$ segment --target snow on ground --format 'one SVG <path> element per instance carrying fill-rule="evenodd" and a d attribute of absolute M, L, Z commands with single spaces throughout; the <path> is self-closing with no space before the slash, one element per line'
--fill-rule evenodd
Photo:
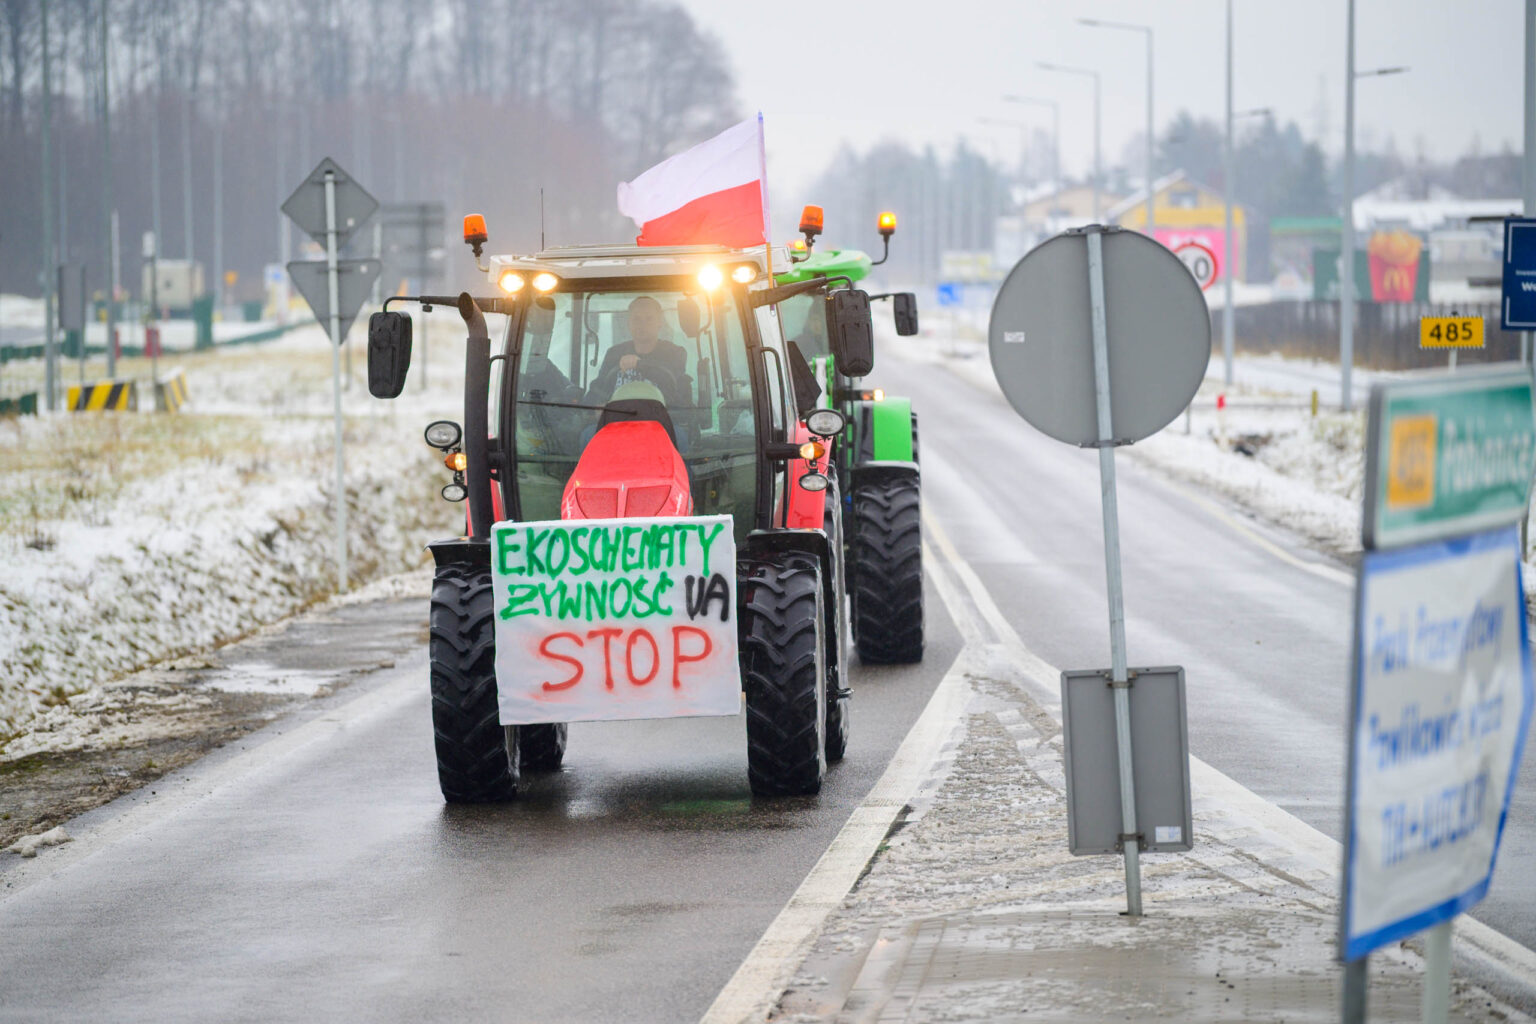
<path fill-rule="evenodd" d="M 112 704 L 101 699 L 100 688 L 135 670 L 239 637 L 335 595 L 331 362 L 328 343 L 311 327 L 271 344 L 177 356 L 188 375 L 189 403 L 180 414 L 127 413 L 29 416 L 0 422 L 0 556 L 7 569 L 0 579 L 0 760 L 51 748 L 44 736 L 26 736 L 44 714 L 61 737 L 60 716 Z M 424 565 L 426 541 L 462 532 L 462 507 L 441 501 L 437 490 L 451 478 L 420 436 L 426 421 L 462 415 L 462 351 L 441 328 L 432 355 L 430 390 L 411 383 L 397 403 L 377 402 L 367 395 L 361 327 L 352 334 L 354 376 L 345 392 L 349 579 L 357 586 Z M 122 374 L 147 380 L 148 360 L 122 360 Z M 282 681 L 252 676 L 252 692 L 272 692 Z M 422 580 L 414 575 L 388 586 L 417 588 Z"/>

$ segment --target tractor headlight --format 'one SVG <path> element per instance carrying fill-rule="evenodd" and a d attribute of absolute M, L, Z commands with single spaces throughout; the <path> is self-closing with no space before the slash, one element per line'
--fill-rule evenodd
<path fill-rule="evenodd" d="M 453 502 L 459 502 L 467 499 L 467 489 L 464 485 L 457 483 L 449 483 L 442 488 L 440 494 L 446 500 Z"/>
<path fill-rule="evenodd" d="M 542 293 L 546 293 L 554 289 L 559 283 L 559 278 L 555 275 L 546 271 L 539 273 L 533 277 L 532 282 L 533 287 L 538 291 Z"/>
<path fill-rule="evenodd" d="M 799 477 L 799 483 L 803 490 L 815 492 L 825 491 L 829 485 L 828 477 L 818 472 L 808 472 Z"/>
<path fill-rule="evenodd" d="M 811 433 L 824 437 L 834 437 L 842 433 L 846 425 L 846 419 L 840 411 L 827 408 L 815 409 L 806 416 L 804 422 Z"/>
<path fill-rule="evenodd" d="M 713 291 L 723 283 L 724 277 L 723 273 L 719 267 L 711 264 L 704 267 L 699 271 L 697 278 L 700 285 L 706 292 Z"/>
<path fill-rule="evenodd" d="M 459 442 L 462 436 L 462 430 L 455 422 L 447 420 L 441 420 L 430 423 L 426 428 L 424 434 L 426 442 L 432 447 L 443 450 L 455 447 Z"/>
<path fill-rule="evenodd" d="M 498 279 L 498 286 L 509 295 L 518 292 L 524 285 L 524 280 L 522 276 L 514 271 L 509 270 L 502 273 Z"/>
<path fill-rule="evenodd" d="M 756 280 L 758 276 L 758 268 L 752 264 L 740 264 L 733 269 L 731 275 L 732 279 L 738 283 L 743 284 L 749 284 Z"/>

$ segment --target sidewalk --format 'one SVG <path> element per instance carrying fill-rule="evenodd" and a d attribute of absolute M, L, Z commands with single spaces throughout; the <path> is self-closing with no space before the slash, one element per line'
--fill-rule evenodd
<path fill-rule="evenodd" d="M 1016 684 L 973 670 L 964 721 L 925 797 L 913 801 L 852 891 L 827 918 L 825 928 L 769 1019 L 778 1022 L 1141 1021 L 1338 1020 L 1342 972 L 1335 960 L 1337 846 L 1197 761 L 1194 776 L 1196 846 L 1191 854 L 1143 856 L 1144 918 L 1125 919 L 1122 862 L 1118 857 L 1072 857 L 1068 853 L 1060 729 L 1051 712 Z M 1370 1019 L 1381 1021 L 1418 1021 L 1423 960 L 1412 948 L 1382 949 L 1371 958 Z M 1451 1020 L 1523 1021 L 1532 1019 L 1467 980 L 1492 962 L 1463 939 L 1459 924 Z"/>

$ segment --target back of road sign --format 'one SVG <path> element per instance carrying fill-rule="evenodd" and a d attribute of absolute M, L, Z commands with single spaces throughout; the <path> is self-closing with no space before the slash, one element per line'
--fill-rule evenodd
<path fill-rule="evenodd" d="M 1137 826 L 1143 837 L 1140 848 L 1150 852 L 1183 852 L 1193 848 L 1192 815 L 1183 671 L 1180 667 L 1130 669 L 1129 707 Z M 1109 670 L 1063 671 L 1062 677 L 1064 760 L 1068 806 L 1069 851 L 1075 855 L 1109 854 L 1120 850 L 1121 812 L 1114 701 Z"/>
<path fill-rule="evenodd" d="M 1209 310 L 1198 285 L 1181 260 L 1156 241 L 1129 230 L 1103 230 L 1103 272 L 1113 440 L 1126 443 L 1147 437 L 1169 423 L 1187 406 L 1204 377 L 1210 359 L 1211 333 Z M 1057 440 L 1085 446 L 1098 442 L 1087 238 L 1082 232 L 1068 232 L 1043 242 L 1013 267 L 997 294 L 989 326 L 989 347 L 995 376 L 1014 409 L 1033 426 Z"/>
<path fill-rule="evenodd" d="M 327 226 L 324 185 L 327 173 L 333 176 L 337 247 L 343 246 L 351 235 L 379 206 L 378 201 L 332 159 L 328 157 L 322 160 L 282 205 L 281 210 L 322 247 L 326 245 Z"/>
<path fill-rule="evenodd" d="M 339 313 L 341 338 L 332 340 L 339 344 L 344 341 L 347 331 L 369 294 L 382 266 L 378 259 L 337 260 Z M 314 311 L 318 324 L 329 333 L 331 315 L 326 262 L 320 260 L 288 262 L 287 268 L 294 284 Z"/>
<path fill-rule="evenodd" d="M 1504 243 L 1501 306 L 1501 328 L 1506 331 L 1536 329 L 1536 218 L 1507 218 L 1504 222 Z"/>

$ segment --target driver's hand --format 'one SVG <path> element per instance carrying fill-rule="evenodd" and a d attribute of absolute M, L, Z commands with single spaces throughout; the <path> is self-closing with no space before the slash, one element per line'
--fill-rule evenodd
<path fill-rule="evenodd" d="M 619 363 L 619 367 L 621 371 L 634 371 L 638 364 L 638 356 L 634 354 L 627 354 L 622 356 Z"/>

